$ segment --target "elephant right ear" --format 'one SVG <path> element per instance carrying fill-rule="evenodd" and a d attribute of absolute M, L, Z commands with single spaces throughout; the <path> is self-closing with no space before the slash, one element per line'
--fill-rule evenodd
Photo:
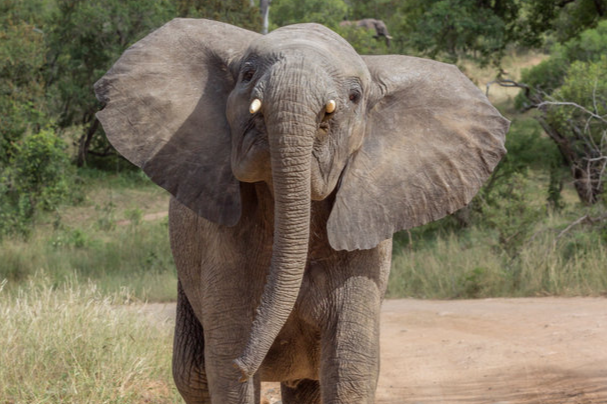
<path fill-rule="evenodd" d="M 392 236 L 394 232 L 424 224 L 452 213 L 469 203 L 505 153 L 504 142 L 509 123 L 491 104 L 480 90 L 454 66 L 429 60 L 399 55 L 384 56 L 363 56 L 377 90 L 369 106 L 366 125 L 366 135 L 361 147 L 353 156 L 344 171 L 333 209 L 329 218 L 327 228 L 330 244 L 337 250 L 369 249 Z"/>
<path fill-rule="evenodd" d="M 229 69 L 230 62 L 241 57 L 248 45 L 259 34 L 214 21 L 193 19 L 174 19 L 129 48 L 106 74 L 94 85 L 97 98 L 107 106 L 97 114 L 112 145 L 125 157 L 140 168 L 155 182 L 167 190 L 181 202 L 202 217 L 220 224 L 231 226 L 237 223 L 241 214 L 239 183 L 232 173 L 230 162 L 231 139 L 226 114 L 226 101 L 236 81 Z"/>

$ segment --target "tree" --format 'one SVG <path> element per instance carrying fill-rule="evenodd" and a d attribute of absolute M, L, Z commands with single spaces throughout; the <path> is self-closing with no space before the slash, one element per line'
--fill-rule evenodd
<path fill-rule="evenodd" d="M 562 44 L 558 44 L 553 47 L 550 58 L 524 73 L 521 80 L 525 89 L 517 98 L 517 105 L 525 109 L 536 108 L 541 111 L 536 117 L 546 132 L 556 144 L 572 174 L 576 190 L 581 201 L 587 204 L 597 203 L 605 189 L 605 167 L 607 163 L 607 60 L 607 21 L 601 21 L 596 28 L 584 31 L 578 36 Z"/>
<path fill-rule="evenodd" d="M 261 21 L 259 13 L 259 9 L 251 0 L 176 0 L 177 9 L 177 13 L 179 17 L 200 18 L 206 18 L 227 23 L 257 32 L 261 31 Z"/>
<path fill-rule="evenodd" d="M 546 33 L 551 33 L 555 38 L 557 42 L 563 43 L 577 36 L 586 29 L 596 27 L 599 21 L 605 17 L 607 12 L 607 1 L 603 0 L 528 0 L 522 3 L 524 9 L 522 13 L 523 17 L 518 25 L 520 43 L 526 46 L 538 47 L 543 44 Z"/>
<path fill-rule="evenodd" d="M 563 85 L 552 93 L 552 99 L 565 101 L 544 101 L 537 106 L 545 112 L 539 119 L 548 135 L 555 141 L 571 169 L 575 180 L 574 185 L 581 200 L 588 205 L 598 202 L 605 189 L 607 160 L 607 57 L 603 54 L 598 62 L 589 62 L 577 61 L 572 64 L 565 77 Z"/>
<path fill-rule="evenodd" d="M 290 24 L 308 22 L 316 22 L 327 26 L 333 29 L 338 27 L 339 22 L 343 20 L 347 12 L 347 4 L 342 0 L 300 0 L 296 1 L 290 0 L 273 0 L 270 11 L 271 15 L 271 24 L 279 27 Z"/>
<path fill-rule="evenodd" d="M 104 136 L 96 136 L 100 128 L 94 114 L 102 107 L 95 98 L 92 88 L 94 83 L 98 80 L 127 47 L 167 21 L 175 14 L 172 4 L 167 0 L 141 0 L 124 2 L 119 0 L 102 0 L 91 2 L 83 0 L 57 0 L 57 7 L 52 15 L 48 34 L 49 57 L 47 69 L 47 82 L 56 92 L 57 101 L 55 107 L 59 127 L 64 128 L 76 125 L 82 127 L 82 134 L 78 142 L 79 149 L 77 161 L 79 166 L 84 165 L 90 152 L 101 155 L 107 155 L 112 151 Z"/>
<path fill-rule="evenodd" d="M 466 55 L 474 58 L 482 64 L 492 63 L 499 64 L 507 45 L 516 41 L 516 25 L 519 12 L 519 1 L 512 0 L 410 0 L 402 8 L 403 20 L 398 29 L 407 36 L 410 43 L 415 50 L 423 55 L 433 58 L 438 58 L 451 62 L 456 62 L 460 56 Z"/>
<path fill-rule="evenodd" d="M 43 13 L 33 10 L 45 10 L 45 2 L 41 1 L 17 2 L 6 1 L 0 7 L 0 21 L 2 28 L 0 32 L 0 167 L 8 161 L 14 153 L 14 146 L 23 136 L 27 131 L 38 131 L 43 124 L 48 120 L 47 111 L 47 103 L 45 97 L 45 83 L 43 71 L 46 62 L 45 55 L 46 51 L 45 40 L 42 28 Z"/>

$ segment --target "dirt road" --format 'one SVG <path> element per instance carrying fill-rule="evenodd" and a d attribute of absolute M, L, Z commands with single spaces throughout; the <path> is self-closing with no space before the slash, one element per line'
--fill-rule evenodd
<path fill-rule="evenodd" d="M 523 299 L 495 299 L 456 301 L 390 300 L 384 303 L 382 314 L 381 347 L 381 370 L 377 395 L 377 404 L 423 404 L 446 403 L 471 404 L 607 404 L 607 299 L 595 298 L 527 298 Z M 279 402 L 279 389 L 276 384 L 264 383 L 264 402 L 271 404 Z M 172 311 L 172 306 L 166 306 L 156 314 L 168 317 Z"/>

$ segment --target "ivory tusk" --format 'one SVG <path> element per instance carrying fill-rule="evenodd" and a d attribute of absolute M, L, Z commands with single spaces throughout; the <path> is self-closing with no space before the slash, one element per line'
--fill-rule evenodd
<path fill-rule="evenodd" d="M 261 107 L 261 101 L 257 98 L 255 99 L 254 99 L 250 105 L 249 110 L 251 114 L 253 114 L 259 111 Z"/>
<path fill-rule="evenodd" d="M 336 102 L 333 100 L 329 100 L 326 104 L 325 108 L 327 113 L 332 113 L 335 111 L 336 107 Z"/>

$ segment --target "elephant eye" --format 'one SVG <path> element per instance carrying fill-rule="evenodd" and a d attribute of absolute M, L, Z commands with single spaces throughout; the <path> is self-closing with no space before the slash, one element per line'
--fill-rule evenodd
<path fill-rule="evenodd" d="M 250 82 L 253 77 L 255 73 L 255 70 L 251 68 L 252 69 L 248 69 L 243 72 L 242 79 L 243 82 Z"/>
<path fill-rule="evenodd" d="M 349 95 L 349 100 L 356 104 L 359 102 L 361 95 L 359 91 L 357 90 L 352 90 Z"/>
<path fill-rule="evenodd" d="M 251 81 L 254 76 L 256 72 L 255 66 L 252 62 L 248 62 L 244 64 L 242 71 L 242 82 L 247 82 Z"/>

